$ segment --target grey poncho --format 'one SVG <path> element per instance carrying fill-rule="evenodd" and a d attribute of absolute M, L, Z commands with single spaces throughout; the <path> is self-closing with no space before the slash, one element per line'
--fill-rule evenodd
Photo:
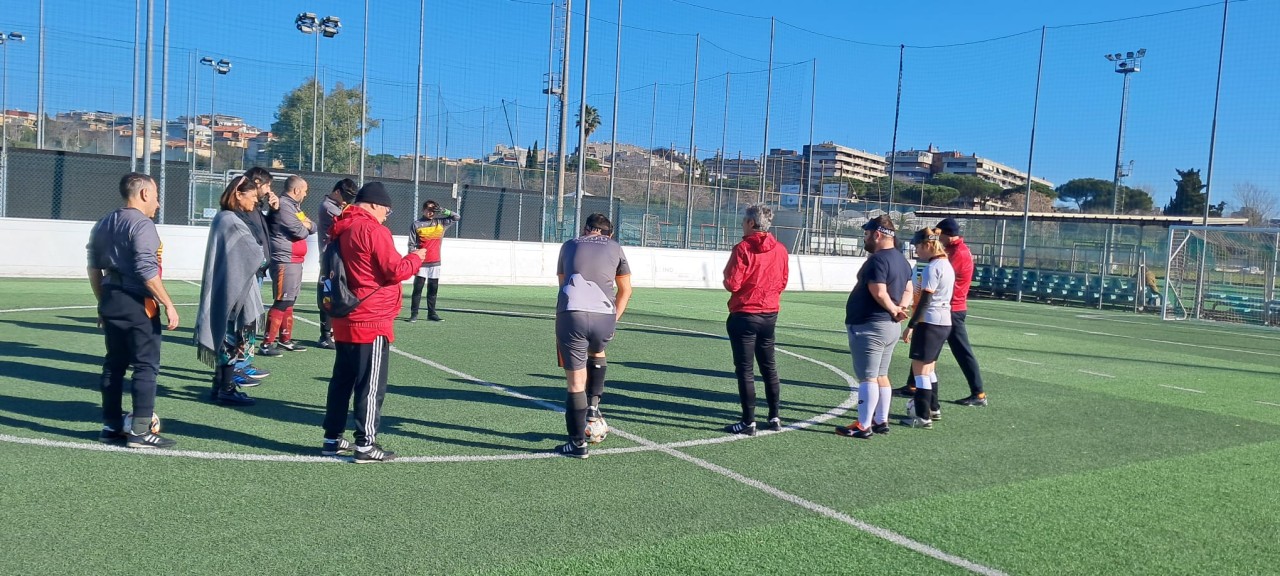
<path fill-rule="evenodd" d="M 236 212 L 224 210 L 216 215 L 211 224 L 205 256 L 198 315 L 195 326 L 195 340 L 198 358 L 207 365 L 213 366 L 219 362 L 219 354 L 229 330 L 238 332 L 259 320 L 264 310 L 261 292 L 256 275 L 263 262 L 263 249 L 248 226 Z"/>

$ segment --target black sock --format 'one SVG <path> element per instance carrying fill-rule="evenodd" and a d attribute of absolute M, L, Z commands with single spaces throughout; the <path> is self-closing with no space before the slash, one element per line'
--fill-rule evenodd
<path fill-rule="evenodd" d="M 930 392 L 930 409 L 935 412 L 940 411 L 940 407 L 938 397 L 938 382 L 934 381 L 932 384 Z"/>
<path fill-rule="evenodd" d="M 604 357 L 588 357 L 586 370 L 587 372 L 587 379 L 586 394 L 589 400 L 589 405 L 594 408 L 598 408 L 605 388 L 605 382 L 607 367 L 607 359 Z"/>
<path fill-rule="evenodd" d="M 586 442 L 586 426 L 587 396 L 585 392 L 567 393 L 565 417 L 567 431 L 571 441 L 578 445 Z"/>
<path fill-rule="evenodd" d="M 930 402 L 931 390 L 921 388 L 917 387 L 913 398 L 914 406 L 917 417 L 924 419 L 929 419 L 930 415 L 930 410 L 929 406 Z"/>
<path fill-rule="evenodd" d="M 769 419 L 774 419 L 779 417 L 780 387 L 780 382 L 776 377 L 766 379 L 766 396 L 768 407 Z"/>

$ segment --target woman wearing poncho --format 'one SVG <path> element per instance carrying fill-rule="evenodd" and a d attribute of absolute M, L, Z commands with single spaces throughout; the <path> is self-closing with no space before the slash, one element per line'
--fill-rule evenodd
<path fill-rule="evenodd" d="M 250 358 L 256 342 L 256 329 L 264 310 L 261 292 L 256 275 L 265 263 L 263 246 L 254 233 L 249 219 L 259 200 L 260 186 L 253 180 L 242 176 L 236 178 L 223 192 L 220 203 L 222 209 L 212 221 L 207 245 L 201 286 L 200 305 L 195 328 L 198 359 L 214 368 L 211 400 L 223 405 L 244 406 L 255 404 L 253 400 L 237 388 L 233 378 L 236 365 Z"/>

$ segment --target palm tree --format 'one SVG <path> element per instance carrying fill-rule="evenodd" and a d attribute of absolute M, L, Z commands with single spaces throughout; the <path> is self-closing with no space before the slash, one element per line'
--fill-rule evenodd
<path fill-rule="evenodd" d="M 585 127 L 585 137 L 589 140 L 590 136 L 595 130 L 599 128 L 601 121 L 598 111 L 595 107 L 588 105 L 585 108 L 585 116 L 586 120 Z M 580 114 L 576 125 L 582 128 L 583 124 L 582 119 Z"/>

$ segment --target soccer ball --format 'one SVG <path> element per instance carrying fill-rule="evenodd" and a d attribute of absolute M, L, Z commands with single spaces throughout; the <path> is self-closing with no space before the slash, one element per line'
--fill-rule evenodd
<path fill-rule="evenodd" d="M 159 434 L 162 426 L 161 420 L 157 415 L 153 413 L 151 421 L 150 432 L 153 434 Z M 124 416 L 123 429 L 124 433 L 132 433 L 133 427 L 133 413 L 129 412 Z"/>
<path fill-rule="evenodd" d="M 587 440 L 590 444 L 597 444 L 603 442 L 607 437 L 609 429 L 606 421 L 602 415 L 600 418 L 588 421 L 586 430 Z"/>

